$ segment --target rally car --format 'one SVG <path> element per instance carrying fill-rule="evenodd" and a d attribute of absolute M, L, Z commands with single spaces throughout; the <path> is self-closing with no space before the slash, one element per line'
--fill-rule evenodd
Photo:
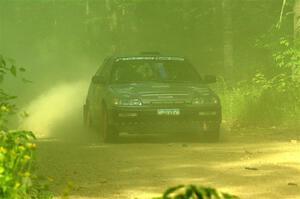
<path fill-rule="evenodd" d="M 197 71 L 187 59 L 183 57 L 171 56 L 163 56 L 159 54 L 143 54 L 131 56 L 116 56 L 107 58 L 92 78 L 85 104 L 83 109 L 84 123 L 89 127 L 94 126 L 99 128 L 104 142 L 114 142 L 122 132 L 137 134 L 160 133 L 178 133 L 183 135 L 194 132 L 203 135 L 204 140 L 217 141 L 220 137 L 221 111 L 221 107 L 219 98 L 207 85 L 216 81 L 216 77 L 208 75 L 200 75 Z"/>

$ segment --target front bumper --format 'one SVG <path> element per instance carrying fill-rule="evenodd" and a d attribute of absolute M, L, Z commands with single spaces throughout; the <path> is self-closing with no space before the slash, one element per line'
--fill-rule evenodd
<path fill-rule="evenodd" d="M 222 119 L 221 110 L 221 106 L 200 106 L 196 107 L 192 106 L 171 107 L 166 106 L 162 107 L 112 107 L 109 111 L 110 122 L 119 132 L 136 133 L 149 133 L 172 132 L 180 132 L 189 131 L 194 132 L 203 130 L 207 130 L 219 127 Z M 162 109 L 176 109 L 180 110 L 180 115 L 159 115 L 157 111 Z"/>

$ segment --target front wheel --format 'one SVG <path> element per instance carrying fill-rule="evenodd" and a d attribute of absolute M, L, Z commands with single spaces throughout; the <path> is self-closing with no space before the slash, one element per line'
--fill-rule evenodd
<path fill-rule="evenodd" d="M 102 114 L 101 129 L 102 133 L 101 131 L 102 138 L 104 143 L 110 143 L 115 142 L 118 138 L 118 134 L 115 128 L 111 125 L 110 126 L 109 120 L 108 113 L 106 109 L 103 109 Z"/>
<path fill-rule="evenodd" d="M 218 142 L 220 139 L 220 124 L 218 123 L 210 122 L 212 123 L 208 123 L 204 124 L 207 125 L 205 129 L 204 130 L 203 135 L 204 133 L 204 140 L 208 142 Z"/>

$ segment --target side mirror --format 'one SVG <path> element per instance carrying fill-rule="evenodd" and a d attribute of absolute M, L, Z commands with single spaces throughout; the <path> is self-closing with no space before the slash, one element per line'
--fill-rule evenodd
<path fill-rule="evenodd" d="M 101 76 L 93 76 L 92 81 L 92 83 L 97 84 L 104 84 L 105 83 L 105 79 Z"/>
<path fill-rule="evenodd" d="M 212 75 L 205 75 L 203 79 L 203 83 L 208 84 L 212 83 L 216 83 L 217 79 L 216 80 L 216 76 Z"/>

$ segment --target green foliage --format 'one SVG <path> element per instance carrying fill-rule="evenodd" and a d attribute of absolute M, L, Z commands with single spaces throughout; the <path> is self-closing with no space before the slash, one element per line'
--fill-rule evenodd
<path fill-rule="evenodd" d="M 0 56 L 0 83 L 2 83 L 4 79 L 5 75 L 10 74 L 16 77 L 19 71 L 20 72 L 24 72 L 27 70 L 24 68 L 19 68 L 15 65 L 14 60 L 5 58 L 1 55 Z"/>
<path fill-rule="evenodd" d="M 34 158 L 36 147 L 37 147 L 34 141 L 36 139 L 33 133 L 29 131 L 1 131 L 0 134 L 0 198 L 13 199 L 48 199 L 52 198 L 52 195 L 47 189 L 46 183 L 41 183 L 41 180 L 35 176 L 34 171 Z"/>
<path fill-rule="evenodd" d="M 213 188 L 199 186 L 191 185 L 186 185 L 188 186 L 183 185 L 179 185 L 179 186 L 169 188 L 164 192 L 163 196 L 158 198 L 153 198 L 156 199 L 238 199 L 238 197 L 236 196 L 225 193 L 220 192 L 217 190 Z"/>
<path fill-rule="evenodd" d="M 7 94 L 1 89 L 0 90 L 0 129 L 7 129 L 6 125 L 8 121 L 8 116 L 14 113 L 15 113 L 16 108 L 15 104 L 11 103 L 11 99 L 12 100 L 16 98 Z"/>
<path fill-rule="evenodd" d="M 29 131 L 9 131 L 7 125 L 9 116 L 16 113 L 17 108 L 13 101 L 16 97 L 8 94 L 2 89 L 0 89 L 0 198 L 12 199 L 41 198 L 52 198 L 52 195 L 47 190 L 44 184 L 42 184 L 34 174 L 34 152 L 36 148 L 34 141 L 36 139 L 33 133 Z M 11 75 L 17 77 L 18 71 L 25 72 L 25 69 L 16 67 L 13 61 L 7 62 L 0 54 L 0 85 L 2 84 L 6 75 Z"/>
<path fill-rule="evenodd" d="M 7 129 L 6 125 L 8 121 L 8 116 L 14 114 L 16 110 L 16 105 L 12 102 L 16 97 L 17 96 L 12 96 L 10 95 L 1 88 L 0 89 L 0 130 Z M 6 75 L 11 75 L 15 77 L 16 77 L 18 73 L 17 71 L 19 71 L 23 72 L 26 70 L 23 68 L 17 68 L 14 63 L 14 61 L 9 59 L 5 59 L 1 54 L 0 57 L 0 85 L 2 84 Z"/>
<path fill-rule="evenodd" d="M 240 125 L 266 126 L 275 125 L 297 125 L 300 112 L 300 51 L 292 45 L 288 39 L 284 38 L 280 38 L 277 46 L 274 46 L 273 55 L 273 66 L 272 71 L 266 71 L 256 72 L 252 78 L 238 82 L 230 86 L 228 86 L 226 82 L 222 81 L 218 84 L 217 89 L 221 94 L 224 112 L 224 117 L 227 122 Z"/>
<path fill-rule="evenodd" d="M 35 138 L 32 132 L 20 131 L 15 131 L 11 132 L 1 131 L 0 134 L 0 198 L 27 198 L 29 192 L 32 185 L 32 176 L 33 162 L 32 162 L 36 145 L 32 142 Z"/>

